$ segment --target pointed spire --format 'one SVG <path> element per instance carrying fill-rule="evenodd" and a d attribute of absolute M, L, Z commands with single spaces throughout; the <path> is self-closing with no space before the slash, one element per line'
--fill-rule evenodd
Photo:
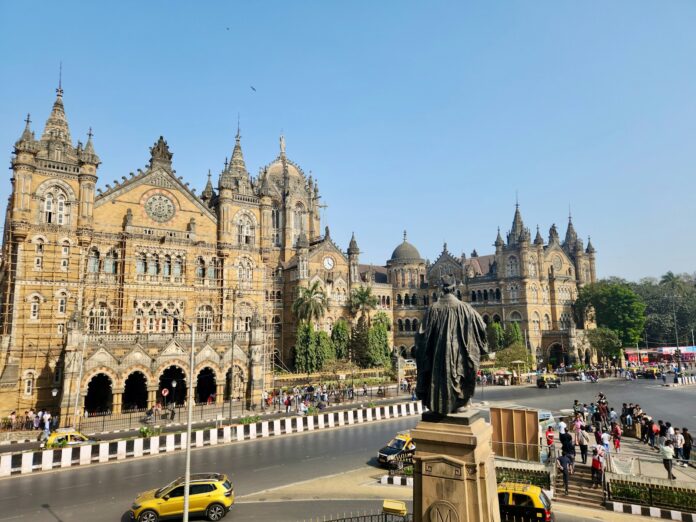
<path fill-rule="evenodd" d="M 585 252 L 588 254 L 593 254 L 595 253 L 595 249 L 593 245 L 592 246 L 591 238 L 592 237 L 588 236 L 588 243 Z"/>
<path fill-rule="evenodd" d="M 569 214 L 567 231 L 565 236 L 564 245 L 570 248 L 574 247 L 576 243 L 577 239 L 577 234 L 574 228 L 572 221 L 572 216 L 573 215 Z"/>
<path fill-rule="evenodd" d="M 351 255 L 358 255 L 360 252 L 355 236 L 354 231 L 352 234 L 348 249 L 348 254 Z"/>
<path fill-rule="evenodd" d="M 500 247 L 504 246 L 504 242 L 500 232 L 500 227 L 498 227 L 496 241 L 495 239 L 494 246 L 499 247 Z"/>
<path fill-rule="evenodd" d="M 539 227 L 537 224 L 536 235 L 536 236 L 534 240 L 534 244 L 537 245 L 542 245 L 544 244 L 543 237 L 541 236 Z"/>
<path fill-rule="evenodd" d="M 157 166 L 161 166 L 171 170 L 172 159 L 173 155 L 170 151 L 167 143 L 161 135 L 157 142 L 150 149 L 151 155 L 150 164 L 150 168 L 153 168 Z"/>
<path fill-rule="evenodd" d="M 403 242 L 406 242 L 407 240 L 407 232 L 405 229 L 403 232 Z"/>
<path fill-rule="evenodd" d="M 235 137 L 235 144 L 229 165 L 226 158 L 225 168 L 220 177 L 219 184 L 219 189 L 232 189 L 236 187 L 235 179 L 244 178 L 242 179 L 248 180 L 249 176 L 246 167 L 241 145 L 241 134 L 239 125 L 238 123 L 237 133 Z"/>
<path fill-rule="evenodd" d="M 519 207 L 519 203 L 517 201 L 511 230 L 508 236 L 508 244 L 516 244 L 520 239 L 520 237 L 524 231 L 524 225 Z"/>
<path fill-rule="evenodd" d="M 207 202 L 211 201 L 214 193 L 211 178 L 211 172 L 212 171 L 208 170 L 207 182 L 205 187 L 201 194 L 201 199 Z"/>
<path fill-rule="evenodd" d="M 83 150 L 78 150 L 79 159 L 84 163 L 95 165 L 100 165 L 100 159 L 96 153 L 94 147 L 92 137 L 93 139 L 93 134 L 92 129 L 90 126 L 88 133 L 88 139 L 86 144 Z"/>
<path fill-rule="evenodd" d="M 559 242 L 559 235 L 555 224 L 552 224 L 552 225 L 549 230 L 549 238 L 548 243 L 549 245 L 554 244 L 558 244 Z"/>
<path fill-rule="evenodd" d="M 53 140 L 62 142 L 65 144 L 72 144 L 63 102 L 62 75 L 62 64 L 61 66 L 61 73 L 59 79 L 59 84 L 56 90 L 57 95 L 50 114 L 47 120 L 41 140 L 46 141 Z"/>
<path fill-rule="evenodd" d="M 19 139 L 15 143 L 15 149 L 18 151 L 35 151 L 37 148 L 35 141 L 34 133 L 31 130 L 30 124 L 31 124 L 30 116 L 28 113 L 25 121 L 25 127 Z"/>

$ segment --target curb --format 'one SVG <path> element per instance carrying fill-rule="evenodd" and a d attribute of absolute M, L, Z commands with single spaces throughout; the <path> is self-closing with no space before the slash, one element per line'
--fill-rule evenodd
<path fill-rule="evenodd" d="M 605 505 L 607 509 L 611 511 L 635 515 L 687 522 L 696 522 L 696 514 L 672 510 L 633 504 L 628 504 L 612 501 L 607 501 Z"/>
<path fill-rule="evenodd" d="M 0 446 L 4 446 L 14 444 L 24 443 L 37 442 L 38 440 L 38 436 L 37 434 L 37 438 L 29 439 L 22 439 L 6 441 L 0 441 Z"/>
<path fill-rule="evenodd" d="M 55 449 L 0 454 L 0 477 L 6 477 L 107 462 L 138 458 L 163 453 L 169 453 L 186 449 L 186 432 L 181 433 L 170 433 L 144 438 L 133 438 Z M 413 416 L 422 414 L 423 408 L 421 401 L 412 401 L 368 408 L 360 408 L 327 412 L 312 416 L 297 416 L 261 421 L 251 424 L 243 424 L 197 430 L 192 432 L 191 446 L 197 448 L 260 438 L 276 437 L 289 434 L 374 422 L 393 418 Z"/>
<path fill-rule="evenodd" d="M 393 476 L 388 475 L 384 475 L 379 479 L 379 483 L 383 485 L 391 485 L 402 486 L 413 487 L 413 477 Z"/>

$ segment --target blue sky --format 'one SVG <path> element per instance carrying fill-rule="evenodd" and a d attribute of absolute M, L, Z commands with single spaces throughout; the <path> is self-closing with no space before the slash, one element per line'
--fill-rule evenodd
<path fill-rule="evenodd" d="M 354 230 L 365 262 L 384 263 L 401 239 L 403 229 L 425 258 L 436 259 L 445 240 L 453 253 L 490 252 L 499 225 L 504 234 L 510 226 L 517 190 L 524 220 L 533 232 L 538 223 L 545 237 L 552 222 L 564 233 L 570 206 L 579 235 L 593 237 L 600 276 L 617 275 L 631 279 L 660 275 L 668 270 L 693 272 L 696 253 L 693 224 L 696 152 L 696 3 L 687 1 L 655 2 L 486 1 L 476 2 L 340 1 L 190 2 L 35 2 L 30 12 L 22 2 L 0 3 L 0 119 L 0 141 L 8 161 L 28 111 L 38 133 L 51 108 L 61 59 L 66 108 L 74 140 L 84 139 L 89 125 L 94 129 L 102 185 L 146 165 L 149 148 L 161 133 L 171 144 L 176 172 L 201 190 L 209 168 L 217 178 L 226 156 L 231 155 L 239 112 L 246 163 L 252 175 L 276 156 L 280 132 L 286 136 L 288 156 L 318 178 L 333 236 L 345 248 Z M 0 185 L 3 202 L 10 189 L 9 181 Z"/>

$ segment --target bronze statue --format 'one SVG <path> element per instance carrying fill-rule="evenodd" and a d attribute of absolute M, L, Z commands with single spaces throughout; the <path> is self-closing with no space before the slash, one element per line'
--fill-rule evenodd
<path fill-rule="evenodd" d="M 417 386 L 416 391 L 417 396 L 432 413 L 443 417 L 449 414 L 463 411 L 469 404 L 474 392 L 481 353 L 487 353 L 486 326 L 481 316 L 468 304 L 460 301 L 454 294 L 456 282 L 452 276 L 442 276 L 442 290 L 443 294 L 439 300 L 431 305 L 416 337 Z"/>

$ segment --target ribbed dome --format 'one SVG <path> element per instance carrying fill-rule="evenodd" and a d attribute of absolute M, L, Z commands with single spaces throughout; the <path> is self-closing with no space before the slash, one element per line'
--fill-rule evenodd
<path fill-rule="evenodd" d="M 406 233 L 404 233 L 404 239 L 402 243 L 395 248 L 392 254 L 391 259 L 392 263 L 393 262 L 422 261 L 420 254 L 416 247 L 410 243 L 406 239 Z"/>

